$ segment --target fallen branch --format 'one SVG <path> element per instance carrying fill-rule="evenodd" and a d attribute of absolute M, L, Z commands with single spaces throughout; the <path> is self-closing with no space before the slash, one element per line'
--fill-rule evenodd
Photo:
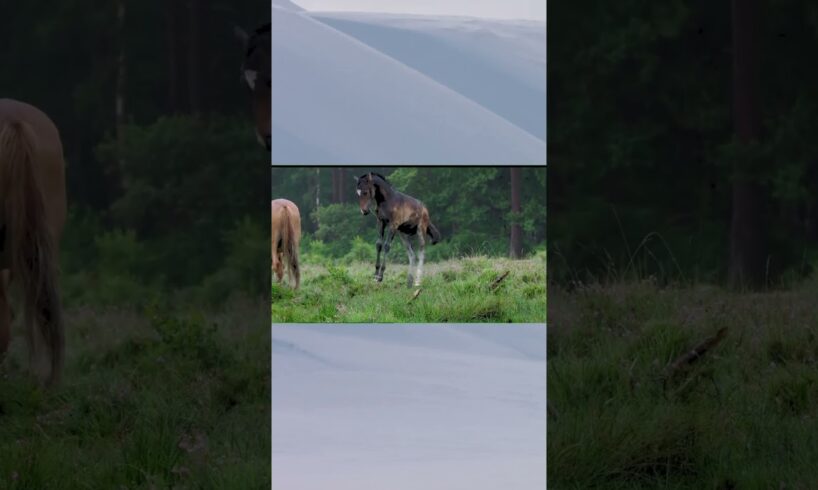
<path fill-rule="evenodd" d="M 410 303 L 416 299 L 420 294 L 422 290 L 422 288 L 420 288 L 416 290 L 408 302 L 409 303 Z"/>
<path fill-rule="evenodd" d="M 507 276 L 509 275 L 510 271 L 506 271 L 496 279 L 494 280 L 490 286 L 490 290 L 494 291 Z"/>
<path fill-rule="evenodd" d="M 701 342 L 690 351 L 683 354 L 676 359 L 667 369 L 665 379 L 668 380 L 672 378 L 681 371 L 692 365 L 706 353 L 718 344 L 726 335 L 727 331 L 727 327 L 722 327 L 715 335 L 708 338 Z"/>

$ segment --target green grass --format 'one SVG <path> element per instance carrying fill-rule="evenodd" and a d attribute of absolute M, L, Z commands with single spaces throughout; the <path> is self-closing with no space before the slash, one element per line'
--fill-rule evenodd
<path fill-rule="evenodd" d="M 168 314 L 158 311 L 142 313 L 119 309 L 78 308 L 66 310 L 67 356 L 62 385 L 54 390 L 38 389 L 28 373 L 21 329 L 16 327 L 10 353 L 0 366 L 0 488 L 12 490 L 56 488 L 65 489 L 157 488 L 236 489 L 270 488 L 270 456 L 269 327 L 264 318 L 265 305 L 244 301 L 225 306 L 224 312 L 207 315 Z"/>
<path fill-rule="evenodd" d="M 552 287 L 548 342 L 548 401 L 556 413 L 548 422 L 548 473 L 549 489 L 630 489 L 653 488 L 690 489 L 812 489 L 818 481 L 818 311 L 815 307 L 818 284 L 804 285 L 794 290 L 753 294 L 737 294 L 710 287 L 660 289 L 650 282 L 584 287 L 568 292 Z M 723 327 L 728 327 L 727 337 L 684 372 L 664 384 L 665 368 L 675 359 Z"/>
<path fill-rule="evenodd" d="M 420 295 L 412 299 L 417 288 L 407 286 L 407 264 L 387 264 L 383 283 L 374 282 L 374 262 L 358 262 L 341 265 L 327 265 L 303 264 L 301 289 L 294 291 L 288 285 L 272 284 L 272 321 L 278 323 L 293 322 L 344 323 L 399 322 L 544 322 L 546 307 L 546 284 L 545 261 L 542 257 L 520 260 L 479 256 L 425 264 Z M 493 291 L 489 286 L 505 271 L 511 272 Z"/>

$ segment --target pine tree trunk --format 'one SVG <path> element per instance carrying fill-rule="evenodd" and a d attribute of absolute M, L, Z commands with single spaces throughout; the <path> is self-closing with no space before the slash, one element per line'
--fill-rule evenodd
<path fill-rule="evenodd" d="M 180 58 L 179 53 L 180 49 L 180 45 L 178 37 L 178 0 L 165 0 L 165 14 L 168 69 L 168 113 L 175 114 L 181 112 L 179 97 L 180 75 L 179 63 Z"/>
<path fill-rule="evenodd" d="M 320 207 L 320 167 L 316 167 L 316 182 L 315 199 L 316 221 L 316 229 L 320 227 L 320 224 L 318 220 L 318 216 L 317 212 Z"/>
<path fill-rule="evenodd" d="M 125 47 L 125 31 L 124 27 L 126 11 L 125 6 L 125 0 L 117 0 L 117 25 L 118 51 L 116 64 L 115 105 L 115 125 L 117 145 L 117 159 L 110 171 L 110 184 L 114 195 L 117 195 L 122 188 L 122 182 L 124 166 L 124 146 L 125 142 L 124 133 L 126 121 L 125 107 L 126 70 Z"/>
<path fill-rule="evenodd" d="M 188 74 L 187 78 L 188 84 L 188 95 L 190 110 L 192 114 L 197 115 L 201 114 L 202 110 L 201 83 L 201 39 L 200 32 L 202 11 L 201 8 L 201 0 L 188 0 Z"/>
<path fill-rule="evenodd" d="M 732 188 L 732 214 L 730 234 L 730 251 L 728 277 L 730 286 L 736 288 L 758 288 L 763 284 L 766 274 L 766 251 L 764 231 L 765 199 L 765 190 L 749 166 L 751 162 L 737 161 L 734 166 Z M 761 129 L 758 88 L 759 74 L 758 26 L 759 22 L 759 0 L 732 0 L 733 41 L 733 105 L 734 129 L 737 142 L 743 146 L 759 140 Z"/>
<path fill-rule="evenodd" d="M 340 167 L 334 167 L 331 174 L 332 182 L 332 193 L 331 202 L 334 204 L 340 204 L 345 202 L 346 172 L 344 168 Z"/>
<path fill-rule="evenodd" d="M 515 217 L 519 217 L 521 212 L 521 167 L 510 167 L 511 195 L 511 210 Z M 519 222 L 515 222 L 511 225 L 510 244 L 510 257 L 514 259 L 518 259 L 522 258 L 522 228 Z"/>
<path fill-rule="evenodd" d="M 340 182 L 339 181 L 339 169 L 334 167 L 332 170 L 331 178 L 332 180 L 332 203 L 334 204 L 340 202 L 339 191 Z"/>

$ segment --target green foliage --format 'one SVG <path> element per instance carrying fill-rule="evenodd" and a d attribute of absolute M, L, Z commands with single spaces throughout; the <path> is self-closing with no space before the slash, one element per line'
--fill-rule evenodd
<path fill-rule="evenodd" d="M 225 243 L 221 240 L 222 232 L 233 227 L 236 216 L 253 213 L 267 199 L 268 191 L 263 184 L 268 164 L 252 139 L 252 131 L 244 121 L 233 118 L 212 118 L 205 122 L 191 117 L 160 118 L 149 126 L 130 126 L 126 129 L 124 145 L 119 145 L 113 140 L 99 146 L 100 159 L 106 160 L 118 155 L 123 159 L 123 178 L 126 185 L 122 195 L 111 206 L 111 218 L 116 223 L 126 223 L 138 232 L 138 236 L 154 238 L 161 248 L 152 265 L 154 275 L 164 271 L 171 285 L 184 285 L 200 281 L 207 273 L 215 271 L 225 255 Z M 219 189 L 241 189 L 241 192 L 215 192 Z"/>
<path fill-rule="evenodd" d="M 329 254 L 329 248 L 323 241 L 312 239 L 310 235 L 303 235 L 300 250 L 300 258 L 302 263 L 319 264 L 326 264 L 331 263 L 332 260 Z"/>
<path fill-rule="evenodd" d="M 266 294 L 269 277 L 266 267 L 260 265 L 269 263 L 270 250 L 268 246 L 268 238 L 265 230 L 249 217 L 246 217 L 225 233 L 222 239 L 227 246 L 226 256 L 220 269 L 206 277 L 200 286 L 194 289 L 194 298 L 198 299 L 209 305 L 221 305 L 237 294 L 242 295 L 249 294 L 255 297 L 261 297 Z"/>
<path fill-rule="evenodd" d="M 376 250 L 372 243 L 369 243 L 359 236 L 356 236 L 352 241 L 350 245 L 349 250 L 342 259 L 342 263 L 359 262 L 373 262 L 376 258 Z"/>
<path fill-rule="evenodd" d="M 362 216 L 356 205 L 348 204 L 332 204 L 313 210 L 311 217 L 313 222 L 320 224 L 314 234 L 315 238 L 327 246 L 323 254 L 332 257 L 341 257 L 351 248 L 354 240 L 360 236 L 376 236 L 376 221 L 373 215 Z"/>
<path fill-rule="evenodd" d="M 82 213 L 74 212 L 66 228 L 67 239 L 62 248 L 62 265 L 61 286 L 64 302 L 69 305 L 129 305 L 140 307 L 162 298 L 204 305 L 217 306 L 229 301 L 232 296 L 250 295 L 257 297 L 265 295 L 269 278 L 268 268 L 258 265 L 268 263 L 269 251 L 267 233 L 252 218 L 245 218 L 215 237 L 214 244 L 224 248 L 224 257 L 202 271 L 206 276 L 198 283 L 191 283 L 171 288 L 157 264 L 167 259 L 166 240 L 139 240 L 133 231 L 103 231 Z M 93 237 L 93 246 L 81 245 L 80 234 Z M 71 227 L 75 218 L 78 223 L 77 228 Z"/>
<path fill-rule="evenodd" d="M 192 290 L 187 298 L 217 305 L 236 293 L 263 295 L 268 281 L 267 269 L 259 265 L 270 261 L 265 213 L 259 203 L 266 202 L 268 193 L 263 176 L 267 170 L 263 152 L 259 152 L 247 122 L 233 118 L 213 118 L 207 121 L 179 116 L 160 119 L 148 126 L 128 126 L 122 146 L 111 140 L 98 146 L 98 154 L 102 161 L 122 157 L 125 187 L 107 214 L 72 205 L 61 246 L 65 295 L 68 302 L 107 304 L 146 304 L 153 297 L 175 290 Z M 243 189 L 239 192 L 214 192 L 215 189 Z"/>

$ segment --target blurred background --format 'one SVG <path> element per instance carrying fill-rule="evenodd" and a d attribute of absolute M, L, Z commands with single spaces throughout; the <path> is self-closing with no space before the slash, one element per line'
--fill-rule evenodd
<path fill-rule="evenodd" d="M 549 200 L 552 280 L 606 278 L 636 271 L 642 277 L 654 275 L 664 281 L 705 282 L 745 287 L 777 286 L 807 277 L 818 263 L 818 147 L 815 142 L 818 68 L 803 58 L 818 39 L 818 7 L 810 3 L 773 0 L 760 3 L 757 14 L 735 14 L 729 2 L 715 3 L 695 0 L 663 2 L 646 7 L 632 0 L 605 6 L 591 2 L 553 3 L 549 12 L 554 25 L 549 43 L 548 154 L 552 167 Z M 738 28 L 751 33 L 734 40 L 734 14 Z"/>
<path fill-rule="evenodd" d="M 234 23 L 249 32 L 269 19 L 270 3 L 262 0 L 239 3 L 215 0 L 127 1 L 75 0 L 57 3 L 40 1 L 4 4 L 0 9 L 0 67 L 0 96 L 29 102 L 49 114 L 61 132 L 65 153 L 70 216 L 61 249 L 63 292 L 65 303 L 134 301 L 153 293 L 192 288 L 191 299 L 218 302 L 236 290 L 258 294 L 266 291 L 266 276 L 259 275 L 257 263 L 266 263 L 266 206 L 269 157 L 258 150 L 250 115 L 250 96 L 240 74 L 245 46 L 233 33 Z"/>
<path fill-rule="evenodd" d="M 65 311 L 66 359 L 62 385 L 44 392 L 30 378 L 23 329 L 13 324 L 11 350 L 0 362 L 0 488 L 270 488 L 270 392 L 268 152 L 256 141 L 249 90 L 240 75 L 246 49 L 234 32 L 234 23 L 249 33 L 270 20 L 270 3 L 264 0 L 237 2 L 208 0 L 132 1 L 71 0 L 62 2 L 3 2 L 0 9 L 0 96 L 33 104 L 52 118 L 60 131 L 65 152 L 69 214 L 61 245 L 60 290 Z M 20 322 L 20 302 L 10 303 Z"/>
<path fill-rule="evenodd" d="M 549 239 L 548 384 L 548 484 L 554 488 L 811 488 L 818 479 L 814 464 L 818 381 L 815 376 L 818 341 L 815 335 L 818 248 L 818 147 L 816 143 L 818 67 L 808 57 L 818 42 L 818 4 L 787 0 L 735 0 L 728 2 L 677 0 L 650 3 L 628 0 L 616 2 L 551 2 L 549 11 L 548 74 Z"/>

